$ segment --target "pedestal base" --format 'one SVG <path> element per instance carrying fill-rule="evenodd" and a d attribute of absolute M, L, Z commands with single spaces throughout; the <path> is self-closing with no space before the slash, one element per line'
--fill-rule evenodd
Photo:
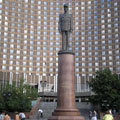
<path fill-rule="evenodd" d="M 80 112 L 76 109 L 70 109 L 72 108 L 66 109 L 58 109 L 58 108 L 51 114 L 54 116 L 80 116 Z"/>
<path fill-rule="evenodd" d="M 53 116 L 48 119 L 49 120 L 84 120 L 84 118 L 80 116 Z"/>
<path fill-rule="evenodd" d="M 74 84 L 75 86 L 74 71 L 74 53 L 71 51 L 65 50 L 61 50 L 60 52 L 59 50 L 58 56 L 59 54 L 58 65 L 58 90 L 57 99 L 58 97 L 57 107 L 50 118 L 47 119 L 50 120 L 84 120 L 84 119 L 81 115 L 80 117 L 80 113 L 76 107 L 75 100 L 75 91 Z"/>
<path fill-rule="evenodd" d="M 85 119 L 81 116 L 80 115 L 80 111 L 79 113 L 78 109 L 57 109 L 52 113 L 52 117 L 51 117 L 47 120 L 83 120 Z"/>

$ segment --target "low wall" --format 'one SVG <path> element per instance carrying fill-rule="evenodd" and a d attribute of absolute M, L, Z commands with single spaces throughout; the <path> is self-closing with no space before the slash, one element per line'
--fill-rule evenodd
<path fill-rule="evenodd" d="M 38 108 L 38 107 L 40 103 L 40 98 L 38 98 L 36 103 L 35 104 L 32 108 L 30 112 L 24 112 L 24 114 L 25 114 L 27 119 L 32 118 L 33 118 L 33 115 Z M 9 114 L 12 119 L 15 120 L 15 116 L 16 114 L 12 112 L 9 113 Z"/>
<path fill-rule="evenodd" d="M 32 108 L 30 112 L 29 118 L 31 118 L 32 119 L 35 112 L 35 110 L 36 112 L 40 103 L 40 100 L 42 99 L 38 98 L 36 103 L 35 104 Z"/>

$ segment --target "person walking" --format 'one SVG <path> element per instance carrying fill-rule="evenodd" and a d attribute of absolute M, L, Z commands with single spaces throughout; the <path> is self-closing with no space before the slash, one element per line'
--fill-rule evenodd
<path fill-rule="evenodd" d="M 42 119 L 43 117 L 43 110 L 42 109 L 38 109 L 38 117 L 39 115 Z"/>
<path fill-rule="evenodd" d="M 20 115 L 19 116 L 21 120 L 25 120 L 26 117 L 24 113 L 22 112 L 18 114 Z"/>
<path fill-rule="evenodd" d="M 4 119 L 2 120 L 10 120 L 10 117 L 8 113 L 5 113 Z"/>
<path fill-rule="evenodd" d="M 92 118 L 91 120 L 97 120 L 97 113 L 94 109 L 93 113 Z"/>
<path fill-rule="evenodd" d="M 92 111 L 89 111 L 89 120 L 91 120 L 92 116 Z"/>
<path fill-rule="evenodd" d="M 114 120 L 114 119 L 111 113 L 109 112 L 111 111 L 107 111 L 105 115 L 104 115 L 102 120 Z"/>
<path fill-rule="evenodd" d="M 18 112 L 16 112 L 15 119 L 16 120 L 20 120 L 20 118 Z"/>
<path fill-rule="evenodd" d="M 0 120 L 4 120 L 5 114 L 3 111 L 0 115 Z"/>

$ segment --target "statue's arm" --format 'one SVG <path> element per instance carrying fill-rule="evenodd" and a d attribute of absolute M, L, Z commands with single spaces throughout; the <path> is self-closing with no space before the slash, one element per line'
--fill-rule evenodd
<path fill-rule="evenodd" d="M 58 29 L 61 34 L 61 13 L 59 16 L 58 28 Z"/>
<path fill-rule="evenodd" d="M 71 13 L 71 23 L 70 30 L 72 33 L 73 29 L 73 18 Z"/>

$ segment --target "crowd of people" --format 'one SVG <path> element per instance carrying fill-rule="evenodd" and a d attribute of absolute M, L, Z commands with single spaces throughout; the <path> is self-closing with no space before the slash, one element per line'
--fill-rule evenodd
<path fill-rule="evenodd" d="M 106 111 L 104 115 L 100 120 L 116 120 L 114 119 L 116 114 L 116 110 L 114 109 L 112 110 L 110 110 Z M 96 111 L 95 110 L 93 111 L 89 111 L 89 120 L 98 120 L 98 115 Z"/>
<path fill-rule="evenodd" d="M 105 115 L 104 115 L 102 120 L 114 120 L 114 118 L 110 109 L 109 111 L 107 111 Z"/>
<path fill-rule="evenodd" d="M 0 115 L 0 120 L 12 120 L 12 119 L 8 112 L 1 112 Z M 22 112 L 18 113 L 17 111 L 15 115 L 15 120 L 25 120 L 26 117 L 24 113 Z"/>
<path fill-rule="evenodd" d="M 97 113 L 94 109 L 93 113 L 91 110 L 89 113 L 89 120 L 97 120 Z"/>
<path fill-rule="evenodd" d="M 0 115 L 0 120 L 11 120 L 11 119 L 10 115 L 6 112 L 1 112 Z"/>

